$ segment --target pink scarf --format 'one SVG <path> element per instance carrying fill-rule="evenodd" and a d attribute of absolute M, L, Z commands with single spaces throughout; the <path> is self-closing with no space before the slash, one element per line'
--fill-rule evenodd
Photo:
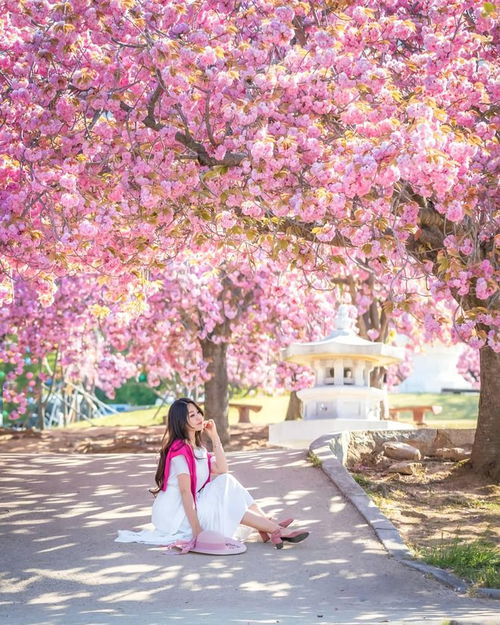
<path fill-rule="evenodd" d="M 166 490 L 170 469 L 171 459 L 180 455 L 184 456 L 187 462 L 190 475 L 190 485 L 194 501 L 196 502 L 196 486 L 197 482 L 196 469 L 196 461 L 194 455 L 193 449 L 190 445 L 179 439 L 173 442 L 167 453 L 165 464 L 164 479 L 162 489 L 164 491 Z M 207 456 L 209 473 L 208 471 L 208 477 L 202 488 L 210 481 L 210 477 L 212 458 L 212 454 L 208 453 Z"/>

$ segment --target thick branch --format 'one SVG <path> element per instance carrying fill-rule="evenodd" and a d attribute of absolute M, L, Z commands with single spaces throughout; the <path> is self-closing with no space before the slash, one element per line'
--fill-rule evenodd
<path fill-rule="evenodd" d="M 156 105 L 161 96 L 164 91 L 163 85 L 158 84 L 150 99 L 148 103 L 147 110 L 148 112 L 146 118 L 143 120 L 146 125 L 147 126 L 156 130 L 160 130 L 163 126 L 156 121 L 154 111 Z"/>
<path fill-rule="evenodd" d="M 218 159 L 209 155 L 202 143 L 198 142 L 189 134 L 178 131 L 175 135 L 175 139 L 180 143 L 191 150 L 196 153 L 199 164 L 205 166 L 211 167 L 218 166 L 225 166 L 230 167 L 239 166 L 244 159 L 248 157 L 246 153 L 227 152 L 223 159 Z"/>
<path fill-rule="evenodd" d="M 296 40 L 301 46 L 305 46 L 307 42 L 307 37 L 302 18 L 298 16 L 295 16 L 292 22 L 295 30 L 295 36 Z"/>
<path fill-rule="evenodd" d="M 208 137 L 211 144 L 215 147 L 217 146 L 212 130 L 210 122 L 210 93 L 208 93 L 205 100 L 205 106 L 204 119 Z"/>
<path fill-rule="evenodd" d="M 233 167 L 239 166 L 243 160 L 248 157 L 246 153 L 232 152 L 227 152 L 223 159 L 218 159 L 209 155 L 203 144 L 195 140 L 188 131 L 184 132 L 178 131 L 175 135 L 175 139 L 180 143 L 194 152 L 195 157 L 200 165 L 210 167 L 220 166 Z M 161 131 L 166 125 L 159 122 L 155 119 L 153 112 L 154 106 L 164 88 L 158 85 L 149 102 L 148 107 L 148 114 L 143 120 L 145 126 L 155 131 Z M 133 107 L 121 101 L 120 108 L 129 114 L 133 109 Z"/>

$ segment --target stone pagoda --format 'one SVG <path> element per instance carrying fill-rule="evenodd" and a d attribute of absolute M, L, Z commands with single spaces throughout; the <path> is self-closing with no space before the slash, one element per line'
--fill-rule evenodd
<path fill-rule="evenodd" d="M 284 359 L 309 367 L 316 373 L 314 386 L 302 390 L 297 393 L 303 404 L 302 421 L 290 421 L 271 425 L 269 440 L 278 444 L 284 440 L 296 439 L 305 442 L 323 434 L 341 430 L 382 429 L 407 427 L 396 422 L 382 420 L 382 406 L 387 404 L 387 393 L 385 389 L 376 388 L 370 385 L 371 373 L 375 367 L 386 366 L 403 360 L 403 349 L 361 338 L 354 329 L 354 320 L 349 317 L 349 306 L 341 305 L 337 314 L 335 331 L 325 339 L 316 342 L 291 344 L 285 351 Z"/>

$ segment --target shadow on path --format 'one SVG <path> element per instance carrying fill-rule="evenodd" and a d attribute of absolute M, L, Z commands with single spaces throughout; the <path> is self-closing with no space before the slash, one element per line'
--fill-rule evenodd
<path fill-rule="evenodd" d="M 395 623 L 439 623 L 451 617 L 470 623 L 495 623 L 496 605 L 493 601 L 464 598 L 390 559 L 356 511 L 344 501 L 325 475 L 305 461 L 305 451 L 268 450 L 230 454 L 231 470 L 270 514 L 298 519 L 297 526 L 308 527 L 312 533 L 307 541 L 278 551 L 252 534 L 245 554 L 221 558 L 200 555 L 168 556 L 163 548 L 113 542 L 118 529 L 136 529 L 148 526 L 152 496 L 146 491 L 152 484 L 156 459 L 152 454 L 132 454 L 100 456 L 3 454 L 0 458 L 1 556 L 0 623 L 7 625 L 151 625 L 167 623 L 333 623 L 340 624 Z"/>

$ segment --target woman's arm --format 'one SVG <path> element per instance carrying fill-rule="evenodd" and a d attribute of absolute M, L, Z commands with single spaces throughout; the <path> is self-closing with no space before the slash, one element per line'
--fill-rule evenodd
<path fill-rule="evenodd" d="M 216 439 L 212 439 L 213 448 L 213 452 L 215 457 L 215 461 L 212 467 L 212 473 L 219 474 L 228 473 L 228 464 L 222 444 L 218 436 Z"/>
<path fill-rule="evenodd" d="M 214 457 L 215 455 L 215 462 L 212 466 L 212 473 L 217 474 L 228 473 L 228 464 L 221 441 L 218 434 L 214 420 L 209 420 L 205 422 L 204 430 L 209 436 L 212 442 Z"/>
<path fill-rule="evenodd" d="M 199 522 L 193 497 L 191 490 L 191 482 L 189 474 L 183 474 L 178 474 L 178 482 L 185 514 L 192 529 L 193 537 L 195 539 L 202 530 Z"/>

